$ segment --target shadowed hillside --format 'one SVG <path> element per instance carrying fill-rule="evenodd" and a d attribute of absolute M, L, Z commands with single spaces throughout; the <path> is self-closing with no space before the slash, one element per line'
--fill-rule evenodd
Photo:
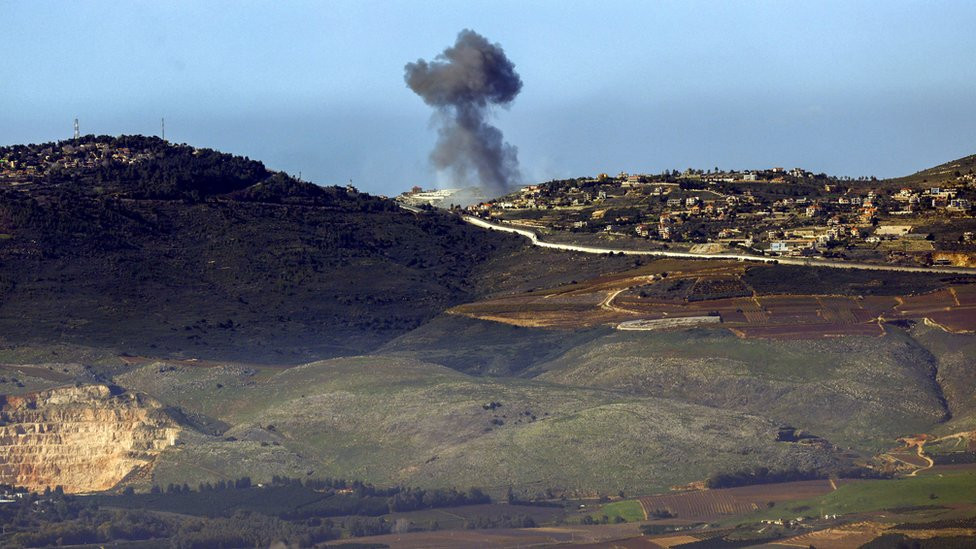
<path fill-rule="evenodd" d="M 7 345 L 52 341 L 113 348 L 127 352 L 290 362 L 366 351 L 414 328 L 453 304 L 468 300 L 479 291 L 474 268 L 495 256 L 508 256 L 523 247 L 518 238 L 475 229 L 438 212 L 415 214 L 401 210 L 391 201 L 337 186 L 323 188 L 270 171 L 257 161 L 142 137 L 90 137 L 54 144 L 0 148 L 8 168 L 0 180 L 0 330 Z"/>

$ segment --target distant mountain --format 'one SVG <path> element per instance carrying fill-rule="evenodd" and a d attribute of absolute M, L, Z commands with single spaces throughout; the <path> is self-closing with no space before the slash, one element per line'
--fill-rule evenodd
<path fill-rule="evenodd" d="M 935 186 L 956 181 L 960 179 L 974 181 L 974 174 L 976 174 L 976 154 L 974 154 L 917 172 L 911 175 L 887 180 L 891 183 L 907 186 Z"/>
<path fill-rule="evenodd" d="M 509 255 L 523 246 L 519 238 L 477 230 L 442 212 L 409 213 L 390 200 L 339 187 L 320 187 L 267 169 L 262 162 L 142 136 L 88 137 L 64 142 L 0 148 L 0 336 L 7 346 L 53 341 L 118 349 L 122 352 L 288 362 L 368 351 L 412 329 L 452 305 L 471 299 L 479 291 L 476 268 L 492 258 Z"/>

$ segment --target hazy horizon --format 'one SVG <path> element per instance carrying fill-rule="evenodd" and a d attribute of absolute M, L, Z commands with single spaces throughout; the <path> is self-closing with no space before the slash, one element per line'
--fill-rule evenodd
<path fill-rule="evenodd" d="M 524 81 L 524 89 L 508 110 L 498 110 L 492 120 L 517 149 L 525 182 L 606 172 L 659 172 L 665 169 L 799 167 L 838 175 L 891 177 L 909 173 L 976 152 L 976 114 L 971 106 L 976 87 L 975 38 L 969 28 L 976 5 L 961 2 L 849 4 L 673 2 L 554 3 L 437 3 L 307 2 L 280 6 L 263 2 L 170 4 L 95 2 L 73 4 L 4 2 L 0 37 L 8 67 L 0 88 L 0 145 L 68 139 L 76 116 L 84 134 L 158 134 L 164 116 L 168 140 L 245 155 L 318 184 L 352 184 L 376 194 L 394 194 L 414 185 L 432 186 L 438 179 L 427 160 L 437 135 L 430 125 L 430 109 L 404 85 L 404 64 L 441 53 L 463 28 L 470 28 L 502 46 Z"/>

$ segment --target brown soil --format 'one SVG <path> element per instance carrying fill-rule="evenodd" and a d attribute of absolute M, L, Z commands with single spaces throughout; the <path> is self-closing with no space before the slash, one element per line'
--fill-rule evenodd
<path fill-rule="evenodd" d="M 683 262 L 680 269 L 669 271 L 667 278 L 661 279 L 662 267 L 643 268 L 584 281 L 573 285 L 466 304 L 451 309 L 450 313 L 526 327 L 576 328 L 618 324 L 628 320 L 691 317 L 719 313 L 723 326 L 743 338 L 808 339 L 851 335 L 878 336 L 885 334 L 883 320 L 913 319 L 938 326 L 947 331 L 957 333 L 976 331 L 976 285 L 952 286 L 924 294 L 898 297 L 882 296 L 857 297 L 833 295 L 772 295 L 695 300 L 690 295 L 678 298 L 656 297 L 667 293 L 643 292 L 639 290 L 685 278 L 694 279 L 694 287 L 740 289 L 743 266 L 736 264 L 710 264 Z"/>
<path fill-rule="evenodd" d="M 667 510 L 681 520 L 708 521 L 722 517 L 746 514 L 767 506 L 768 502 L 782 502 L 816 497 L 833 491 L 837 485 L 853 481 L 845 480 L 815 480 L 784 483 L 758 485 L 721 489 L 693 491 L 644 497 L 639 500 L 646 513 L 650 514 L 657 510 Z"/>

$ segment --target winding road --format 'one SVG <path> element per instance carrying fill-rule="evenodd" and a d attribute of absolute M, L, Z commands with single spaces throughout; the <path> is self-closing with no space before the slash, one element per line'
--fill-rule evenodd
<path fill-rule="evenodd" d="M 544 248 L 595 254 L 605 254 L 609 253 L 630 255 L 720 260 L 732 260 L 827 268 L 900 272 L 970 275 L 976 275 L 976 268 L 952 267 L 920 267 L 877 264 L 816 259 L 760 256 L 745 254 L 698 254 L 686 252 L 647 250 L 630 250 L 548 242 L 541 240 L 537 234 L 529 230 L 490 222 L 473 216 L 460 215 L 465 222 L 482 228 L 513 233 L 528 238 L 533 245 Z"/>

